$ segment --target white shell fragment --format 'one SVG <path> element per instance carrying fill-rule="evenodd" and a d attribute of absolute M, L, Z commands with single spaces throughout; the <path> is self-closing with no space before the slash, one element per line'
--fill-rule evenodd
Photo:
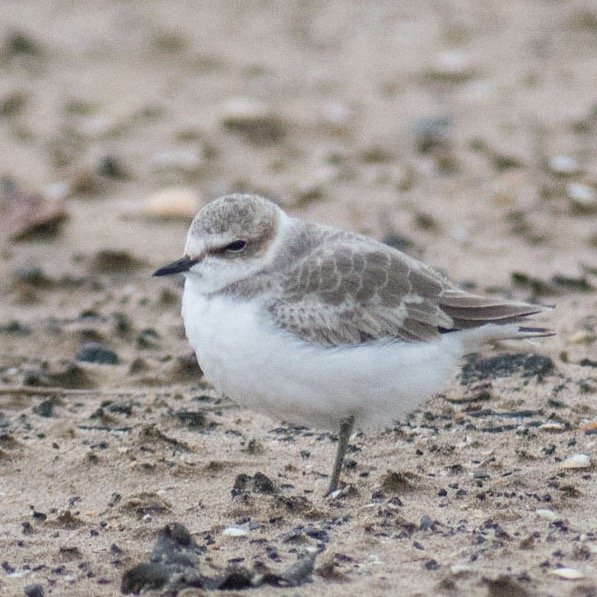
<path fill-rule="evenodd" d="M 567 430 L 566 426 L 560 423 L 553 422 L 550 422 L 540 425 L 538 429 L 543 431 L 556 432 L 562 432 Z"/>
<path fill-rule="evenodd" d="M 228 527 L 223 530 L 222 533 L 224 536 L 233 537 L 243 537 L 248 535 L 248 531 L 242 527 L 234 526 L 232 527 Z"/>
<path fill-rule="evenodd" d="M 472 566 L 465 564 L 455 564 L 450 567 L 450 571 L 452 575 L 457 576 L 463 576 L 468 574 L 474 572 L 474 568 Z"/>
<path fill-rule="evenodd" d="M 564 155 L 557 155 L 550 158 L 548 163 L 549 169 L 552 173 L 561 176 L 570 176 L 577 173 L 579 170 L 578 162 L 572 157 Z"/>
<path fill-rule="evenodd" d="M 582 572 L 576 569 L 566 567 L 564 568 L 558 568 L 550 570 L 550 574 L 566 580 L 577 580 L 582 579 L 586 576 Z"/>
<path fill-rule="evenodd" d="M 575 454 L 567 458 L 562 462 L 560 463 L 559 468 L 566 469 L 582 469 L 591 467 L 591 459 L 589 455 L 578 453 L 580 454 Z"/>
<path fill-rule="evenodd" d="M 231 126 L 240 125 L 244 125 L 255 122 L 268 117 L 270 113 L 267 106 L 263 103 L 246 98 L 242 97 L 230 99 L 222 106 L 220 117 L 223 124 Z"/>
<path fill-rule="evenodd" d="M 155 192 L 148 197 L 143 209 L 145 215 L 161 219 L 192 219 L 196 214 L 200 207 L 201 201 L 197 192 L 187 187 L 171 187 Z"/>
<path fill-rule="evenodd" d="M 536 515 L 541 518 L 552 521 L 556 519 L 557 518 L 557 514 L 553 511 L 549 509 L 538 509 L 534 511 Z"/>

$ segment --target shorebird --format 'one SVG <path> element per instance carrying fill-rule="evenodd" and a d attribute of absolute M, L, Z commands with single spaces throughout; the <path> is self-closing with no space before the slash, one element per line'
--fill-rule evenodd
<path fill-rule="evenodd" d="M 524 326 L 528 317 L 546 310 L 543 306 L 477 295 L 461 290 L 429 266 L 372 238 L 290 217 L 274 203 L 255 195 L 231 194 L 209 203 L 198 213 L 190 226 L 183 257 L 155 271 L 156 277 L 181 273 L 186 277 L 182 302 L 182 315 L 188 339 L 208 380 L 220 391 L 242 405 L 285 421 L 338 432 L 338 446 L 327 494 L 336 491 L 352 428 L 384 427 L 417 408 L 425 399 L 442 390 L 459 367 L 463 356 L 490 341 L 551 335 L 548 329 Z"/>

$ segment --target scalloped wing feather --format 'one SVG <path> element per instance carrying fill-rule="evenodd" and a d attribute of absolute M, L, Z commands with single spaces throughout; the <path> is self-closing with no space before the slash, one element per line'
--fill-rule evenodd
<path fill-rule="evenodd" d="M 305 340 L 328 346 L 341 346 L 378 340 L 425 341 L 438 337 L 441 332 L 479 327 L 489 323 L 500 324 L 516 323 L 545 309 L 539 306 L 474 295 L 460 290 L 431 268 L 411 257 L 369 239 L 325 228 L 317 244 L 279 275 L 273 287 L 274 297 L 269 300 L 266 306 L 278 326 Z"/>

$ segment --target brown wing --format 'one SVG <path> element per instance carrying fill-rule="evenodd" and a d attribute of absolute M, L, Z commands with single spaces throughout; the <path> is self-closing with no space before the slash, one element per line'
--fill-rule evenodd
<path fill-rule="evenodd" d="M 279 326 L 305 339 L 327 345 L 355 344 L 381 338 L 400 339 L 408 341 L 429 339 L 438 336 L 440 327 L 452 328 L 452 320 L 439 306 L 438 299 L 444 288 L 444 282 L 438 274 L 399 252 L 370 242 L 345 242 L 342 238 L 340 242 L 323 245 L 313 251 L 287 272 L 280 280 L 278 295 L 266 305 Z"/>
<path fill-rule="evenodd" d="M 444 331 L 476 327 L 489 323 L 514 323 L 542 310 L 541 306 L 497 300 L 469 294 L 454 287 L 438 273 L 420 262 L 384 245 L 356 236 L 344 236 L 322 239 L 321 243 L 280 276 L 274 298 L 270 300 L 266 306 L 278 326 L 305 340 L 331 346 L 361 343 L 383 338 L 407 341 L 430 340 Z"/>

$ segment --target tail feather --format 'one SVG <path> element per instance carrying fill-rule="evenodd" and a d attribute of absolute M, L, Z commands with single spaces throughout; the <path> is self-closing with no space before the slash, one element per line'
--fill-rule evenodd
<path fill-rule="evenodd" d="M 495 330 L 496 339 L 502 338 L 504 333 L 509 337 L 521 338 L 553 335 L 547 328 L 517 326 L 516 324 L 527 322 L 529 317 L 550 309 L 545 306 L 520 302 L 508 301 L 470 294 L 453 288 L 446 290 L 439 298 L 439 304 L 442 311 L 452 319 L 453 324 L 451 330 L 473 330 L 479 328 L 483 337 L 490 330 Z"/>
<path fill-rule="evenodd" d="M 554 332 L 548 328 L 520 326 L 515 323 L 504 324 L 498 323 L 490 323 L 474 328 L 464 329 L 459 332 L 462 336 L 466 352 L 472 352 L 477 350 L 487 343 L 496 342 L 502 340 L 518 340 L 538 338 L 553 336 Z"/>

